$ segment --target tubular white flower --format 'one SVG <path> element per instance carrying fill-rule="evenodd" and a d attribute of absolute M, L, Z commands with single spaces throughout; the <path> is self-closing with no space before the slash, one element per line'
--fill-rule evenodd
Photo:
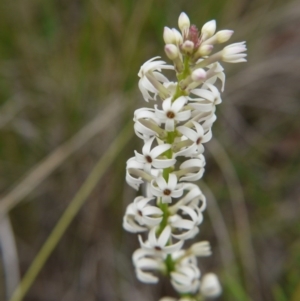
<path fill-rule="evenodd" d="M 214 298 L 220 295 L 222 291 L 222 289 L 218 279 L 216 275 L 212 273 L 207 273 L 209 274 L 205 274 L 202 279 L 200 289 L 201 293 L 206 297 Z"/>
<path fill-rule="evenodd" d="M 200 277 L 200 272 L 198 268 L 196 266 L 192 265 L 186 265 L 180 266 L 182 265 L 178 266 L 177 265 L 175 272 L 171 272 L 171 282 L 175 290 L 176 290 L 180 293 L 194 293 L 198 290 L 200 283 L 199 279 Z"/>
<path fill-rule="evenodd" d="M 190 92 L 197 96 L 200 98 L 193 98 L 189 97 L 189 105 L 199 112 L 209 112 L 214 113 L 215 111 L 216 105 L 220 104 L 222 102 L 219 91 L 216 87 L 209 83 L 205 83 L 204 88 L 199 89 L 195 89 Z M 207 87 L 208 89 L 205 88 Z"/>
<path fill-rule="evenodd" d="M 193 244 L 189 249 L 189 252 L 198 257 L 206 256 L 210 256 L 212 254 L 209 242 L 205 241 L 204 241 Z"/>
<path fill-rule="evenodd" d="M 162 203 L 170 203 L 172 202 L 172 198 L 176 198 L 181 197 L 183 193 L 183 189 L 180 184 L 177 184 L 177 179 L 176 175 L 171 173 L 169 176 L 168 182 L 161 176 L 157 177 L 156 179 L 152 180 L 150 189 L 153 195 L 162 198 Z"/>
<path fill-rule="evenodd" d="M 196 181 L 202 178 L 204 172 L 205 160 L 204 156 L 202 154 L 195 158 L 187 160 L 181 164 L 179 168 L 180 170 L 176 172 L 174 172 L 180 180 L 178 181 Z"/>
<path fill-rule="evenodd" d="M 160 208 L 147 204 L 154 198 L 145 198 L 141 196 L 139 196 L 134 199 L 133 203 L 129 204 L 126 211 L 125 216 L 128 216 L 128 218 L 132 218 L 136 221 L 137 221 L 140 226 L 144 226 L 144 225 L 152 227 L 157 225 L 161 222 L 163 213 Z"/>
<path fill-rule="evenodd" d="M 135 158 L 131 158 L 127 161 L 126 172 L 126 182 L 132 187 L 136 190 L 138 190 L 140 185 L 144 182 L 140 176 L 135 177 L 131 175 L 130 171 L 139 169 L 143 169 L 143 164 L 140 163 L 135 160 Z"/>
<path fill-rule="evenodd" d="M 245 43 L 246 42 L 238 42 L 240 43 L 235 43 L 227 46 L 223 49 L 222 54 L 222 59 L 224 62 L 235 63 L 244 62 L 248 61 L 244 58 L 248 55 L 247 54 L 242 52 L 245 52 L 247 49 Z"/>
<path fill-rule="evenodd" d="M 158 226 L 153 227 L 149 232 L 148 238 L 149 239 L 145 242 L 144 243 L 140 235 L 139 238 L 138 236 L 140 244 L 143 249 L 154 252 L 156 254 L 161 254 L 165 257 L 166 255 L 177 251 L 180 250 L 183 245 L 184 242 L 181 240 L 173 244 L 170 244 L 171 234 L 171 228 L 168 224 L 159 236 L 159 237 L 156 236 L 156 232 L 158 228 Z"/>
<path fill-rule="evenodd" d="M 196 205 L 202 213 L 205 210 L 206 206 L 206 199 L 204 195 L 198 186 L 194 184 L 190 183 L 186 183 L 182 184 L 183 191 L 188 191 L 184 196 L 173 205 L 169 207 L 169 211 L 173 214 L 177 213 L 179 209 L 179 207 L 185 205 L 185 206 Z"/>
<path fill-rule="evenodd" d="M 138 74 L 140 78 L 139 82 L 139 86 L 140 90 L 143 95 L 144 99 L 147 101 L 151 100 L 155 100 L 158 93 L 165 96 L 168 92 L 161 83 L 170 81 L 163 75 L 159 72 L 163 69 L 169 69 L 173 70 L 175 68 L 170 65 L 166 65 L 166 62 L 160 60 L 156 61 L 156 59 L 161 57 L 154 57 L 142 65 Z M 154 94 L 152 97 L 150 93 Z"/>
<path fill-rule="evenodd" d="M 187 98 L 183 96 L 182 96 L 178 98 L 172 103 L 171 97 L 164 100 L 162 106 L 163 110 L 159 110 L 155 104 L 155 108 L 156 116 L 162 123 L 165 123 L 165 127 L 166 131 L 174 131 L 176 121 L 177 122 L 185 121 L 189 119 L 191 115 L 191 111 L 187 110 L 181 111 L 186 103 L 187 102 Z"/>
<path fill-rule="evenodd" d="M 171 144 L 162 144 L 155 147 L 151 150 L 151 146 L 155 138 L 154 136 L 147 141 L 146 141 L 143 147 L 142 152 L 144 154 L 140 154 L 136 151 L 135 150 L 136 160 L 138 162 L 144 164 L 144 170 L 149 173 L 151 172 L 151 167 L 159 168 L 160 169 L 167 168 L 172 166 L 176 163 L 176 159 L 168 159 L 166 158 L 156 159 L 160 156 L 165 152 L 171 148 Z"/>
<path fill-rule="evenodd" d="M 153 272 L 161 272 L 165 270 L 165 266 L 162 258 L 153 254 L 153 252 L 150 252 L 143 249 L 137 249 L 133 254 L 133 263 L 136 269 L 136 273 L 137 277 L 141 282 L 148 283 L 157 283 L 158 281 L 158 277 L 153 274 Z"/>
<path fill-rule="evenodd" d="M 203 217 L 202 213 L 197 206 L 194 205 L 190 207 L 186 206 L 180 206 L 179 208 L 184 214 L 189 216 L 190 219 L 184 218 L 183 218 L 178 214 L 173 216 L 169 218 L 169 222 L 171 226 L 177 230 L 176 233 L 171 233 L 173 234 L 171 235 L 177 239 L 182 239 L 184 240 L 192 238 L 196 235 L 199 231 L 198 225 L 203 221 Z"/>

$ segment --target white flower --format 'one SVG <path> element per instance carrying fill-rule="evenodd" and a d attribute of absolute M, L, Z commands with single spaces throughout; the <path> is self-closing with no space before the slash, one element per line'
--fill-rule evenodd
<path fill-rule="evenodd" d="M 198 242 L 193 244 L 189 249 L 189 252 L 198 257 L 206 256 L 210 256 L 212 254 L 209 242 L 205 241 L 201 241 L 203 242 Z"/>
<path fill-rule="evenodd" d="M 159 237 L 155 236 L 157 235 L 156 233 L 158 229 L 158 226 L 153 227 L 149 232 L 148 240 L 144 243 L 140 235 L 139 238 L 140 244 L 143 249 L 150 251 L 152 251 L 157 254 L 161 254 L 165 256 L 181 249 L 183 242 L 184 241 L 180 240 L 176 243 L 172 244 L 170 244 L 171 234 L 171 228 L 168 224 L 159 236 Z"/>
<path fill-rule="evenodd" d="M 180 155 L 180 156 L 184 155 L 185 156 L 191 156 L 195 155 L 194 151 L 196 154 L 200 154 L 204 152 L 204 148 L 202 144 L 202 143 L 206 143 L 208 141 L 212 138 L 212 134 L 210 129 L 205 134 L 203 127 L 198 123 L 194 121 L 192 121 L 193 124 L 195 128 L 195 130 L 193 130 L 187 127 L 183 126 L 181 126 L 177 127 L 177 130 L 187 138 L 193 142 L 189 147 L 177 153 L 176 152 L 176 156 Z"/>
<path fill-rule="evenodd" d="M 128 158 L 126 169 L 126 182 L 132 187 L 136 190 L 138 190 L 140 185 L 144 182 L 141 177 L 142 176 L 137 175 L 136 177 L 133 176 L 131 172 L 135 170 L 138 170 L 143 169 L 143 164 L 136 161 L 135 158 L 130 158 L 129 160 Z"/>
<path fill-rule="evenodd" d="M 165 270 L 165 266 L 162 258 L 152 253 L 154 252 L 150 252 L 143 249 L 137 249 L 133 254 L 132 260 L 134 265 L 136 269 L 136 273 L 137 277 L 141 282 L 148 283 L 157 283 L 158 281 L 158 277 L 154 275 L 153 276 L 153 272 L 161 272 Z"/>
<path fill-rule="evenodd" d="M 139 108 L 141 109 L 137 109 L 134 113 L 134 117 L 133 119 L 135 123 L 134 126 L 135 132 L 138 137 L 144 140 L 148 140 L 151 138 L 149 137 L 157 136 L 162 138 L 166 136 L 165 131 L 161 128 L 160 127 L 160 120 L 156 117 L 155 112 L 155 110 L 150 108 Z"/>
<path fill-rule="evenodd" d="M 167 98 L 167 91 L 161 83 L 167 82 L 169 81 L 165 76 L 160 73 L 162 69 L 169 69 L 173 70 L 175 68 L 170 65 L 166 65 L 166 62 L 161 60 L 155 61 L 158 57 L 154 57 L 146 62 L 142 65 L 138 74 L 140 78 L 139 82 L 139 86 L 140 90 L 143 95 L 144 99 L 147 101 L 155 99 L 157 94 L 160 94 L 163 98 Z M 152 97 L 149 93 L 155 94 Z"/>
<path fill-rule="evenodd" d="M 155 138 L 156 137 L 154 137 L 145 142 L 145 143 L 142 149 L 143 154 L 139 154 L 139 153 L 135 151 L 136 159 L 139 162 L 144 164 L 144 170 L 149 173 L 151 172 L 151 167 L 159 168 L 160 169 L 167 168 L 172 166 L 176 163 L 176 159 L 168 159 L 166 158 L 156 159 L 160 156 L 165 152 L 171 148 L 171 144 L 162 144 L 155 147 L 151 150 L 151 146 Z"/>
<path fill-rule="evenodd" d="M 201 212 L 205 211 L 206 205 L 206 199 L 204 195 L 201 191 L 199 187 L 197 185 L 190 183 L 184 183 L 183 182 L 182 187 L 184 191 L 188 191 L 184 196 L 173 205 L 169 207 L 169 210 L 171 214 L 176 214 L 179 209 L 180 206 L 187 206 L 196 205 Z"/>
<path fill-rule="evenodd" d="M 246 42 L 238 42 L 240 43 L 236 43 L 226 46 L 222 51 L 222 59 L 224 62 L 235 63 L 244 62 L 248 61 L 244 58 L 248 55 L 247 54 L 242 52 L 245 52 L 247 49 L 245 43 Z"/>
<path fill-rule="evenodd" d="M 177 266 L 175 272 L 171 272 L 171 282 L 175 290 L 179 292 L 180 293 L 194 293 L 198 290 L 200 283 L 199 279 L 200 277 L 200 272 L 198 268 L 194 265 L 190 264 L 188 265 L 181 265 Z"/>
<path fill-rule="evenodd" d="M 182 190 L 181 186 L 177 185 L 177 179 L 176 175 L 171 173 L 170 175 L 169 173 L 168 184 L 166 181 L 162 176 L 157 177 L 157 179 L 153 180 L 152 180 L 151 184 L 151 188 L 150 188 L 153 195 L 162 198 L 162 203 L 170 203 L 172 202 L 172 198 L 176 198 L 180 197 L 183 193 L 183 188 Z"/>
<path fill-rule="evenodd" d="M 160 208 L 147 204 L 154 198 L 146 198 L 139 196 L 134 199 L 133 203 L 129 204 L 126 211 L 123 221 L 123 225 L 126 230 L 130 232 L 134 232 L 134 233 L 142 231 L 149 229 L 142 226 L 146 226 L 152 227 L 159 224 L 161 222 L 163 213 Z"/>
<path fill-rule="evenodd" d="M 212 273 L 207 273 L 209 274 L 205 274 L 202 279 L 200 289 L 201 293 L 206 297 L 216 297 L 220 295 L 222 291 L 222 289 L 218 279 L 216 275 Z"/>
<path fill-rule="evenodd" d="M 180 206 L 179 208 L 183 213 L 189 217 L 189 219 L 185 218 L 183 218 L 178 214 L 174 215 L 169 218 L 169 222 L 172 227 L 177 229 L 176 234 L 172 233 L 172 236 L 176 238 L 177 239 L 182 239 L 184 240 L 192 238 L 196 235 L 199 231 L 198 225 L 203 221 L 203 217 L 202 213 L 197 206 L 194 205 L 189 207 L 187 206 Z"/>
<path fill-rule="evenodd" d="M 202 178 L 204 172 L 205 160 L 204 156 L 202 154 L 195 158 L 187 160 L 181 164 L 179 168 L 180 170 L 176 172 L 174 172 L 180 180 L 181 181 L 196 181 Z"/>
<path fill-rule="evenodd" d="M 189 105 L 193 107 L 195 109 L 201 112 L 210 112 L 214 113 L 215 111 L 215 107 L 216 105 L 221 103 L 222 102 L 219 91 L 216 87 L 209 83 L 205 83 L 205 87 L 207 86 L 210 90 L 204 88 L 200 89 L 195 89 L 190 92 L 197 96 L 200 98 L 189 98 Z"/>
<path fill-rule="evenodd" d="M 220 80 L 222 84 L 221 89 L 222 93 L 224 91 L 225 83 L 226 75 L 225 77 L 224 69 L 219 62 L 215 62 L 215 63 L 208 65 L 209 70 L 207 73 L 209 77 L 205 82 L 206 83 L 214 84 L 217 80 L 218 79 Z"/>
<path fill-rule="evenodd" d="M 168 131 L 174 131 L 175 126 L 175 122 L 185 121 L 189 119 L 191 115 L 191 114 L 190 110 L 187 110 L 181 111 L 186 103 L 187 102 L 187 98 L 183 96 L 182 96 L 178 98 L 172 103 L 172 98 L 170 97 L 164 100 L 162 106 L 163 110 L 159 110 L 155 104 L 155 110 L 157 118 L 163 123 L 165 123 L 165 129 Z"/>

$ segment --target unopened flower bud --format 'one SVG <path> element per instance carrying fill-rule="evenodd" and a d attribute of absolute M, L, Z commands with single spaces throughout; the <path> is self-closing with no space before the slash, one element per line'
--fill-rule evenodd
<path fill-rule="evenodd" d="M 183 12 L 182 12 L 179 17 L 178 21 L 178 25 L 181 31 L 183 32 L 190 27 L 190 21 L 188 16 Z"/>
<path fill-rule="evenodd" d="M 166 45 L 165 46 L 165 52 L 169 59 L 173 60 L 177 58 L 179 54 L 179 52 L 177 46 L 176 46 L 172 44 L 168 44 Z"/>
<path fill-rule="evenodd" d="M 180 33 L 177 29 L 173 28 L 172 29 L 175 39 L 176 42 L 174 42 L 178 45 L 180 45 L 183 41 L 182 35 Z"/>
<path fill-rule="evenodd" d="M 214 20 L 212 20 L 204 24 L 201 30 L 203 40 L 205 40 L 209 38 L 214 35 L 214 34 L 216 30 L 216 21 Z"/>
<path fill-rule="evenodd" d="M 163 37 L 165 44 L 176 44 L 176 37 L 174 33 L 170 28 L 166 27 L 164 27 Z"/>
<path fill-rule="evenodd" d="M 204 69 L 200 68 L 199 68 L 195 70 L 194 70 L 191 75 L 192 80 L 196 82 L 198 82 L 204 80 L 206 77 L 206 73 Z"/>
<path fill-rule="evenodd" d="M 201 45 L 197 51 L 197 53 L 198 57 L 205 56 L 209 55 L 213 49 L 213 45 L 202 45 L 202 47 Z"/>
<path fill-rule="evenodd" d="M 181 51 L 185 54 L 192 54 L 192 53 L 194 50 L 194 43 L 192 41 L 186 40 L 181 46 Z"/>
<path fill-rule="evenodd" d="M 216 36 L 217 41 L 218 43 L 222 43 L 226 42 L 230 39 L 234 32 L 233 30 L 220 30 L 222 31 L 218 31 L 215 36 Z"/>
<path fill-rule="evenodd" d="M 206 297 L 216 297 L 220 295 L 222 291 L 222 289 L 218 279 L 216 275 L 212 273 L 205 274 L 201 282 L 200 289 L 201 293 Z"/>

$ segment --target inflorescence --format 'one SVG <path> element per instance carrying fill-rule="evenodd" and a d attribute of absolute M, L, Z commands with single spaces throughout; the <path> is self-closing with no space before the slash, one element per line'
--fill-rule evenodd
<path fill-rule="evenodd" d="M 133 262 L 138 280 L 147 283 L 158 283 L 160 274 L 169 278 L 172 285 L 179 295 L 180 301 L 197 301 L 207 297 L 217 297 L 222 291 L 216 274 L 208 273 L 202 276 L 197 264 L 197 257 L 205 257 L 211 255 L 210 243 L 206 241 L 197 242 L 184 249 L 185 242 L 195 237 L 203 220 L 203 212 L 206 207 L 206 199 L 199 187 L 191 182 L 199 180 L 204 173 L 205 161 L 203 145 L 212 138 L 212 126 L 216 119 L 216 106 L 222 102 L 219 89 L 214 85 L 219 82 L 223 93 L 225 82 L 225 74 L 219 61 L 233 63 L 246 62 L 246 47 L 245 42 L 234 43 L 213 54 L 214 47 L 228 41 L 233 34 L 232 30 L 216 31 L 216 20 L 205 23 L 200 32 L 195 25 L 190 25 L 190 21 L 186 13 L 181 13 L 178 22 L 181 33 L 177 29 L 164 27 L 165 54 L 174 64 L 168 65 L 158 57 L 154 57 L 141 66 L 139 73 L 139 87 L 145 101 L 161 99 L 162 103 L 155 104 L 153 108 L 139 108 L 134 113 L 134 129 L 136 134 L 144 143 L 141 153 L 135 151 L 135 156 L 127 160 L 126 175 L 127 183 L 137 190 L 143 185 L 144 196 L 139 196 L 127 207 L 122 226 L 129 232 L 146 234 L 138 236 L 140 248 L 133 253 Z M 162 70 L 176 71 L 177 82 L 170 81 L 166 76 L 162 74 Z M 175 301 L 176 299 L 164 296 L 160 301 Z"/>

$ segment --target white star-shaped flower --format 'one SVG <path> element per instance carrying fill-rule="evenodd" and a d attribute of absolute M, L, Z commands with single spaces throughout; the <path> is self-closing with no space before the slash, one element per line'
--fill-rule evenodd
<path fill-rule="evenodd" d="M 142 232 L 149 229 L 146 226 L 152 227 L 159 224 L 161 222 L 163 213 L 161 209 L 155 206 L 148 205 L 153 198 L 146 198 L 139 196 L 134 199 L 133 203 L 129 204 L 126 210 L 125 215 L 123 219 L 123 226 L 127 231 L 135 233 L 138 232 Z"/>
<path fill-rule="evenodd" d="M 207 142 L 208 141 L 212 138 L 212 133 L 210 129 L 205 133 L 203 127 L 198 123 L 194 121 L 192 121 L 193 124 L 195 128 L 195 130 L 189 128 L 184 126 L 180 126 L 176 129 L 187 138 L 193 142 L 190 146 L 183 150 L 176 153 L 176 156 L 180 155 L 181 156 L 192 156 L 196 154 L 194 152 L 199 155 L 200 154 L 204 152 L 204 148 L 202 144 Z"/>
<path fill-rule="evenodd" d="M 163 123 L 165 123 L 165 129 L 168 131 L 174 131 L 175 127 L 175 123 L 178 122 L 185 121 L 189 119 L 191 115 L 191 111 L 189 110 L 182 110 L 185 105 L 187 102 L 187 97 L 183 96 L 182 96 L 178 98 L 172 103 L 172 98 L 170 97 L 164 100 L 162 106 L 163 110 L 159 110 L 155 104 L 155 110 L 157 118 Z"/>
<path fill-rule="evenodd" d="M 177 179 L 176 175 L 171 173 L 169 176 L 168 182 L 160 175 L 154 180 L 152 180 L 150 190 L 151 188 L 151 192 L 154 196 L 161 197 L 162 199 L 162 203 L 170 203 L 172 202 L 172 198 L 177 198 L 183 195 L 183 190 L 181 186 L 177 184 Z"/>
<path fill-rule="evenodd" d="M 135 267 L 136 274 L 138 279 L 142 282 L 147 283 L 157 283 L 158 281 L 158 277 L 153 274 L 152 272 L 163 272 L 166 268 L 162 257 L 158 256 L 152 252 L 144 249 L 137 249 L 133 254 L 132 260 Z"/>
<path fill-rule="evenodd" d="M 144 170 L 149 173 L 151 172 L 151 167 L 162 169 L 167 168 L 172 166 L 176 163 L 176 159 L 172 159 L 162 158 L 158 159 L 162 154 L 171 148 L 171 144 L 162 144 L 155 147 L 151 150 L 151 146 L 155 138 L 156 137 L 154 137 L 145 142 L 145 143 L 142 149 L 142 154 L 141 154 L 136 151 L 135 150 L 136 160 L 139 162 L 144 164 Z"/>
<path fill-rule="evenodd" d="M 181 240 L 173 244 L 170 244 L 171 234 L 171 228 L 168 224 L 157 238 L 157 234 L 158 226 L 153 227 L 149 232 L 148 239 L 145 243 L 139 235 L 139 241 L 142 248 L 149 251 L 153 251 L 155 253 L 161 254 L 164 256 L 180 250 L 184 242 Z"/>

